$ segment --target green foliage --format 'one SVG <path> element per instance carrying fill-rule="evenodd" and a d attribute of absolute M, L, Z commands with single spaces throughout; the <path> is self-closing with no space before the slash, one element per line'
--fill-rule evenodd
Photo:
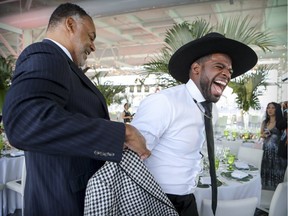
<path fill-rule="evenodd" d="M 272 67 L 267 65 L 262 65 L 257 68 L 255 72 L 245 74 L 236 78 L 235 79 L 234 81 L 230 81 L 228 85 L 228 86 L 232 88 L 234 93 L 237 95 L 236 98 L 236 102 L 239 109 L 243 110 L 243 112 L 248 112 L 250 108 L 257 110 L 261 109 L 260 102 L 258 96 L 260 95 L 259 88 L 260 86 L 264 86 L 265 90 L 267 85 L 266 78 L 268 71 L 272 69 Z"/>
<path fill-rule="evenodd" d="M 169 74 L 168 67 L 169 60 L 175 51 L 183 45 L 191 41 L 201 37 L 213 31 L 221 33 L 227 37 L 241 42 L 245 44 L 260 47 L 263 52 L 271 51 L 271 48 L 276 45 L 273 39 L 272 34 L 268 31 L 259 31 L 258 24 L 254 25 L 251 24 L 252 19 L 247 16 L 243 18 L 239 17 L 225 18 L 213 26 L 207 21 L 203 19 L 197 19 L 191 23 L 185 22 L 179 24 L 175 24 L 171 29 L 167 30 L 164 40 L 165 44 L 160 53 L 153 58 L 146 64 L 144 66 L 148 74 L 156 74 L 160 86 L 165 87 L 175 86 L 180 84 Z M 239 108 L 246 112 L 248 112 L 250 108 L 259 109 L 260 105 L 258 97 L 260 95 L 258 90 L 260 86 L 266 87 L 265 77 L 269 68 L 265 67 L 259 67 L 255 73 L 245 74 L 239 77 L 235 82 L 231 81 L 229 85 L 233 89 L 233 93 L 237 94 L 236 102 Z"/>
<path fill-rule="evenodd" d="M 253 26 L 250 24 L 252 19 L 247 16 L 242 19 L 239 17 L 226 18 L 219 22 L 214 26 L 213 26 L 207 21 L 203 19 L 197 19 L 191 23 L 185 22 L 179 24 L 175 24 L 171 29 L 167 30 L 164 41 L 165 43 L 164 47 L 161 50 L 160 54 L 156 55 L 146 64 L 144 66 L 148 74 L 157 74 L 160 83 L 164 85 L 167 84 L 167 87 L 173 85 L 178 85 L 179 83 L 173 78 L 167 80 L 167 76 L 162 76 L 163 74 L 167 74 L 170 76 L 168 69 L 168 64 L 170 59 L 174 52 L 178 49 L 183 45 L 191 41 L 201 37 L 213 31 L 221 33 L 228 38 L 234 39 L 244 43 L 248 45 L 254 45 L 259 47 L 265 52 L 270 51 L 271 47 L 275 46 L 271 33 L 267 31 L 257 31 L 258 26 L 257 24 Z"/>
<path fill-rule="evenodd" d="M 124 97 L 121 97 L 118 95 L 117 94 L 125 90 L 125 86 L 117 85 L 112 85 L 114 84 L 110 81 L 107 81 L 102 84 L 100 82 L 101 77 L 104 77 L 108 74 L 106 73 L 95 72 L 95 74 L 92 78 L 92 82 L 96 85 L 99 90 L 103 95 L 105 99 L 108 106 L 112 104 L 112 103 L 116 103 L 121 104 L 122 99 L 124 99 Z"/>
<path fill-rule="evenodd" d="M 215 26 L 215 31 L 221 33 L 226 36 L 225 37 L 236 40 L 248 45 L 253 45 L 257 46 L 261 48 L 263 52 L 271 51 L 270 47 L 276 46 L 275 45 L 275 43 L 272 38 L 270 32 L 260 32 L 257 30 L 258 26 L 257 23 L 255 26 L 251 26 L 251 22 L 253 18 L 249 18 L 247 15 L 242 21 L 240 17 L 236 17 L 229 19 L 224 19 L 219 23 Z"/>
<path fill-rule="evenodd" d="M 9 87 L 11 83 L 11 82 L 13 67 L 15 60 L 13 56 L 9 56 L 6 58 L 5 58 L 2 56 L 0 56 L 0 90 L 7 90 Z"/>
<path fill-rule="evenodd" d="M 210 27 L 208 22 L 203 19 L 197 19 L 191 23 L 185 22 L 176 24 L 170 29 L 166 32 L 164 41 L 165 43 L 164 47 L 161 50 L 160 54 L 151 59 L 147 64 L 144 64 L 144 67 L 149 74 L 157 73 L 160 82 L 165 84 L 166 81 L 168 81 L 167 85 L 171 84 L 176 85 L 180 83 L 173 79 L 175 78 L 168 79 L 164 76 L 162 76 L 159 72 L 168 74 L 168 64 L 171 57 L 176 50 L 185 44 L 208 33 L 212 31 L 212 27 Z"/>
<path fill-rule="evenodd" d="M 0 56 L 0 112 L 2 112 L 2 109 L 6 93 L 9 88 L 11 84 L 11 83 L 13 68 L 15 60 L 13 56 L 9 56 L 6 58 L 2 56 Z"/>

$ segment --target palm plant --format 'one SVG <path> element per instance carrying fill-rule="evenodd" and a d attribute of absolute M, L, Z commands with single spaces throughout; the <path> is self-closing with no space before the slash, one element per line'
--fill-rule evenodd
<path fill-rule="evenodd" d="M 105 99 L 108 106 L 112 104 L 114 102 L 120 104 L 123 98 L 118 95 L 117 94 L 125 90 L 125 86 L 117 85 L 117 86 L 112 83 L 111 81 L 107 81 L 102 84 L 100 82 L 101 77 L 104 77 L 108 74 L 107 73 L 103 74 L 99 72 L 95 72 L 95 74 L 91 79 L 94 84 L 95 85 L 96 85 L 99 90 L 103 95 Z"/>
<path fill-rule="evenodd" d="M 201 37 L 213 31 L 218 32 L 224 35 L 229 38 L 237 40 L 248 45 L 254 45 L 260 47 L 264 52 L 271 51 L 270 47 L 276 46 L 269 31 L 261 31 L 261 32 L 257 30 L 258 25 L 251 26 L 252 19 L 247 16 L 242 19 L 240 17 L 236 17 L 225 19 L 213 26 L 208 22 L 206 20 L 197 18 L 196 20 L 191 23 L 185 22 L 174 25 L 171 29 L 167 30 L 164 41 L 165 43 L 159 54 L 154 56 L 148 63 L 144 64 L 146 71 L 150 74 L 154 73 L 159 77 L 161 85 L 165 85 L 166 81 L 168 81 L 169 85 L 176 85 L 180 84 L 176 80 L 172 81 L 171 80 L 175 79 L 170 76 L 167 77 L 168 71 L 168 64 L 171 57 L 175 51 L 183 45 L 191 41 Z M 162 77 L 164 79 L 161 81 Z"/>
<path fill-rule="evenodd" d="M 160 86 L 168 87 L 180 84 L 180 82 L 176 81 L 173 77 L 169 75 L 168 70 L 168 64 L 171 57 L 175 51 L 183 45 L 191 41 L 203 36 L 208 33 L 212 31 L 212 28 L 208 22 L 203 19 L 198 19 L 191 23 L 186 22 L 186 21 L 182 23 L 176 24 L 170 29 L 166 32 L 164 41 L 165 43 L 159 55 L 157 55 L 153 58 L 146 64 L 144 66 L 146 70 L 149 74 L 156 74 L 158 81 Z"/>
<path fill-rule="evenodd" d="M 218 32 L 224 35 L 228 38 L 234 39 L 243 43 L 259 47 L 264 53 L 271 50 L 272 47 L 276 45 L 270 32 L 268 31 L 258 31 L 258 24 L 254 25 L 251 25 L 252 18 L 247 16 L 242 19 L 240 17 L 226 18 L 221 21 L 214 26 L 213 27 L 210 23 L 203 19 L 197 19 L 191 23 L 185 22 L 179 24 L 175 24 L 172 28 L 167 31 L 164 40 L 165 44 L 160 53 L 154 57 L 146 64 L 144 66 L 149 75 L 153 73 L 157 75 L 159 85 L 166 87 L 174 86 L 179 84 L 168 72 L 168 65 L 170 58 L 175 51 L 183 45 L 204 35 L 213 31 Z M 238 98 L 247 98 L 247 100 L 236 100 L 237 105 L 246 112 L 248 112 L 249 108 L 259 109 L 259 102 L 257 96 L 257 88 L 265 84 L 264 80 L 267 73 L 263 73 L 266 68 L 258 68 L 258 72 L 250 74 L 249 78 L 245 76 L 239 80 L 249 79 L 249 84 L 245 82 L 245 85 L 252 85 L 254 90 L 253 91 L 249 90 L 243 91 L 244 87 L 242 89 L 237 85 L 235 83 L 230 85 L 237 97 Z"/>
<path fill-rule="evenodd" d="M 228 86 L 232 88 L 233 92 L 231 92 L 237 94 L 236 99 L 236 101 L 238 108 L 244 112 L 248 112 L 250 108 L 257 110 L 261 108 L 260 103 L 258 96 L 260 96 L 261 92 L 259 91 L 259 87 L 261 86 L 265 88 L 265 90 L 268 83 L 266 82 L 266 78 L 268 71 L 272 69 L 272 66 L 262 65 L 260 65 L 256 70 L 255 72 L 251 73 L 247 73 L 243 75 L 238 77 L 234 80 L 229 82 Z"/>
<path fill-rule="evenodd" d="M 13 56 L 9 56 L 6 58 L 2 56 L 0 56 L 0 112 L 2 112 L 2 109 L 4 101 L 5 96 L 8 89 L 10 87 L 12 75 L 13 69 L 13 67 L 15 60 Z"/>

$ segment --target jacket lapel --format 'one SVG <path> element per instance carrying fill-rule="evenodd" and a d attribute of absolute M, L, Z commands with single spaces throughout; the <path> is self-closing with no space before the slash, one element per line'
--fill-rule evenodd
<path fill-rule="evenodd" d="M 107 106 L 106 101 L 103 95 L 98 89 L 89 79 L 80 68 L 78 68 L 76 64 L 71 60 L 59 46 L 50 40 L 46 39 L 44 39 L 43 42 L 46 43 L 50 44 L 52 46 L 57 49 L 57 50 L 68 62 L 72 71 L 83 81 L 83 83 L 87 85 L 97 96 L 101 102 L 103 107 L 109 117 L 108 113 L 108 109 Z"/>

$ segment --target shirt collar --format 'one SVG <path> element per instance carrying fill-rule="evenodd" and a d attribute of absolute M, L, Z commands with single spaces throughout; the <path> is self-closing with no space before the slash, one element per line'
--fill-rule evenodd
<path fill-rule="evenodd" d="M 205 99 L 196 85 L 190 78 L 189 81 L 185 84 L 186 86 L 187 91 L 189 92 L 190 96 L 198 102 L 200 103 L 201 102 L 205 101 Z"/>
<path fill-rule="evenodd" d="M 44 38 L 47 39 L 53 42 L 60 47 L 71 60 L 72 61 L 73 61 L 72 57 L 70 53 L 67 49 L 67 48 L 62 45 L 59 43 L 49 38 Z"/>

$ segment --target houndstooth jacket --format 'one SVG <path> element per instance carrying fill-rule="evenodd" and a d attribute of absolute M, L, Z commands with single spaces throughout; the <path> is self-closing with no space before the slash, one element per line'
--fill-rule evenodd
<path fill-rule="evenodd" d="M 86 190 L 84 216 L 163 216 L 177 216 L 178 214 L 174 208 L 174 207 L 166 195 L 155 181 L 153 177 L 149 172 L 144 164 L 134 152 L 130 150 L 125 150 L 122 159 L 120 163 L 110 162 L 106 162 L 105 165 L 94 174 L 89 181 Z"/>

